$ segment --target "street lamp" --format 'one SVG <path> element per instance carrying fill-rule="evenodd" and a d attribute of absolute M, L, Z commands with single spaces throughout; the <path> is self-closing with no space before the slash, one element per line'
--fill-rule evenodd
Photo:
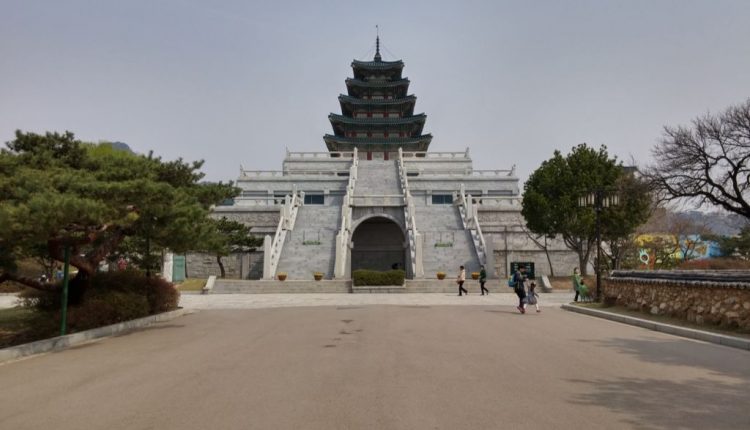
<path fill-rule="evenodd" d="M 614 193 L 609 194 L 609 190 L 601 189 L 597 189 L 587 193 L 587 194 L 578 198 L 578 207 L 593 207 L 596 215 L 596 231 L 597 255 L 595 268 L 596 278 L 596 301 L 601 300 L 601 282 L 600 278 L 601 252 L 601 213 L 604 208 L 619 205 L 619 196 Z"/>

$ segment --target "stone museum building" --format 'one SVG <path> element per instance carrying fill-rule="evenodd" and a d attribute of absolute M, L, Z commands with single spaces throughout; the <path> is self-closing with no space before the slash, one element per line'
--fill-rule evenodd
<path fill-rule="evenodd" d="M 286 152 L 280 171 L 241 171 L 236 184 L 243 190 L 230 205 L 215 207 L 215 215 L 242 222 L 252 227 L 252 232 L 265 238 L 264 248 L 253 253 L 226 257 L 229 277 L 248 279 L 274 279 L 277 273 L 285 272 L 290 280 L 311 280 L 314 272 L 322 272 L 325 279 L 350 280 L 351 271 L 362 268 L 378 270 L 404 269 L 408 279 L 434 279 L 439 271 L 454 277 L 460 265 L 466 266 L 467 274 L 485 264 L 490 277 L 507 277 L 512 262 L 534 262 L 536 274 L 549 274 L 548 256 L 524 231 L 520 205 L 519 182 L 514 165 L 495 170 L 478 170 L 474 168 L 469 148 L 455 152 L 435 152 L 428 149 L 434 136 L 425 132 L 426 114 L 415 112 L 417 97 L 409 92 L 410 80 L 404 76 L 404 61 L 383 61 L 378 38 L 374 58 L 370 61 L 353 60 L 351 77 L 345 80 L 346 93 L 338 96 L 341 112 L 328 114 L 332 132 L 324 136 L 325 152 Z M 557 273 L 569 274 L 578 261 L 575 255 L 558 244 L 548 252 Z M 218 274 L 213 257 L 188 256 L 187 266 L 191 276 Z"/>

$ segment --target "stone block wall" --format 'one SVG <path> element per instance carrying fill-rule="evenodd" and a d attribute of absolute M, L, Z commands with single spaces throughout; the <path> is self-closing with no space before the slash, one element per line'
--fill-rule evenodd
<path fill-rule="evenodd" d="M 609 277 L 603 283 L 603 293 L 606 300 L 631 309 L 656 315 L 664 315 L 686 320 L 697 324 L 716 325 L 750 330 L 750 282 L 724 282 L 666 279 L 653 279 L 629 277 Z"/>
<path fill-rule="evenodd" d="M 222 262 L 225 268 L 226 278 L 231 279 L 259 279 L 262 277 L 263 263 L 263 251 L 255 251 L 257 252 L 241 253 L 232 254 L 222 258 Z M 219 277 L 221 273 L 215 255 L 200 253 L 188 253 L 186 256 L 186 271 L 189 278 L 207 278 L 212 275 Z"/>

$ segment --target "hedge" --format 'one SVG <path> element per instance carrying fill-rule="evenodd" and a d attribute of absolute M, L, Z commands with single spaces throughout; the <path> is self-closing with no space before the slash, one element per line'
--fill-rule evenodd
<path fill-rule="evenodd" d="M 402 286 L 404 283 L 405 275 L 405 271 L 401 270 L 379 271 L 359 269 L 352 272 L 353 284 L 356 286 Z"/>

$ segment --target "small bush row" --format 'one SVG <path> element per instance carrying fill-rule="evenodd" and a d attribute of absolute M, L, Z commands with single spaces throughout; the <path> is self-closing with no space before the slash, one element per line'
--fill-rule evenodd
<path fill-rule="evenodd" d="M 159 277 L 146 277 L 143 273 L 132 270 L 98 273 L 88 280 L 80 299 L 71 302 L 68 307 L 68 326 L 71 331 L 79 331 L 125 321 L 176 309 L 179 301 L 179 292 L 172 284 Z M 46 314 L 54 320 L 59 321 L 61 305 L 61 292 L 47 292 L 28 289 L 22 293 L 22 304 Z"/>
<path fill-rule="evenodd" d="M 405 271 L 401 270 L 379 271 L 361 269 L 353 271 L 352 276 L 354 286 L 400 286 L 404 284 L 405 275 Z"/>

